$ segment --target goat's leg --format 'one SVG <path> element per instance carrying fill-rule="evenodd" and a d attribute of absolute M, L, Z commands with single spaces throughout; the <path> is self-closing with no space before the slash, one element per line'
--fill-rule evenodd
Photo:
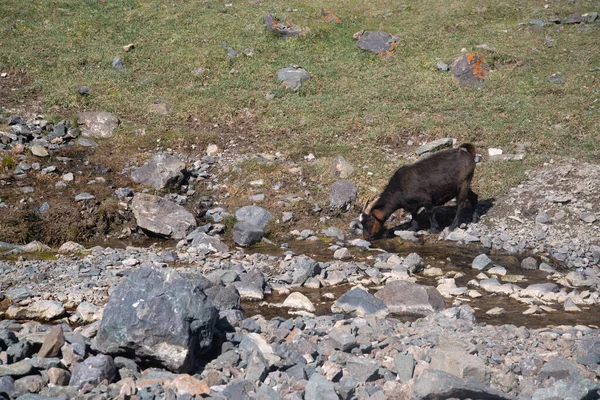
<path fill-rule="evenodd" d="M 457 209 L 455 217 L 452 223 L 449 228 L 450 232 L 451 231 L 458 227 L 460 224 L 461 219 L 464 208 L 465 208 L 469 192 L 470 192 L 470 182 L 466 182 L 466 183 L 462 185 L 459 191 L 457 198 Z"/>
<path fill-rule="evenodd" d="M 406 211 L 411 214 L 412 219 L 411 220 L 411 226 L 408 230 L 416 232 L 419 230 L 419 225 L 417 219 L 418 210 L 419 210 L 416 206 L 410 205 L 405 208 L 405 212 Z"/>
<path fill-rule="evenodd" d="M 435 214 L 435 210 L 432 204 L 428 204 L 423 207 L 425 207 L 425 211 L 429 219 L 430 223 L 430 232 L 433 233 L 437 233 L 441 232 L 440 226 L 436 218 Z"/>
<path fill-rule="evenodd" d="M 479 215 L 477 210 L 478 202 L 478 195 L 471 190 L 469 190 L 467 197 L 471 205 L 472 211 L 472 222 L 474 223 L 478 222 L 479 218 Z"/>

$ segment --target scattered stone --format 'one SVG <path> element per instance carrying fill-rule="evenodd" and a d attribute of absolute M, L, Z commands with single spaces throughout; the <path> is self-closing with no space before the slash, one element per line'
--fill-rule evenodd
<path fill-rule="evenodd" d="M 233 238 L 235 243 L 241 246 L 249 246 L 260 241 L 264 237 L 265 233 L 262 229 L 252 224 L 245 222 L 239 222 L 234 225 Z"/>
<path fill-rule="evenodd" d="M 268 32 L 273 33 L 284 39 L 294 38 L 302 34 L 302 30 L 297 26 L 293 25 L 289 25 L 280 21 L 276 20 L 270 13 L 265 16 L 265 25 Z"/>
<path fill-rule="evenodd" d="M 48 157 L 49 155 L 48 151 L 43 146 L 39 145 L 34 145 L 30 147 L 30 150 L 33 155 L 39 157 Z"/>
<path fill-rule="evenodd" d="M 113 59 L 112 63 L 112 67 L 115 69 L 119 70 L 123 70 L 125 67 L 123 60 L 119 57 L 117 56 Z"/>
<path fill-rule="evenodd" d="M 564 21 L 564 24 L 581 24 L 583 21 L 583 17 L 581 14 L 577 13 L 573 13 L 573 14 L 568 15 Z"/>
<path fill-rule="evenodd" d="M 387 54 L 392 52 L 399 42 L 400 38 L 398 37 L 382 31 L 363 31 L 359 34 L 355 34 L 353 37 L 358 40 L 356 44 L 361 49 L 378 54 Z"/>
<path fill-rule="evenodd" d="M 589 12 L 582 15 L 583 22 L 589 24 L 593 23 L 598 17 L 598 12 Z"/>
<path fill-rule="evenodd" d="M 592 223 L 596 221 L 597 219 L 596 214 L 593 212 L 591 212 L 587 211 L 589 212 L 584 212 L 579 215 L 579 218 L 583 221 L 587 223 Z"/>
<path fill-rule="evenodd" d="M 333 171 L 332 175 L 336 178 L 343 179 L 348 179 L 354 172 L 354 168 L 339 154 L 334 161 L 333 167 Z"/>
<path fill-rule="evenodd" d="M 55 357 L 60 354 L 60 350 L 65 343 L 65 338 L 61 324 L 53 327 L 46 336 L 40 349 L 37 356 L 43 358 L 48 357 Z"/>
<path fill-rule="evenodd" d="M 455 77 L 463 87 L 482 88 L 484 84 L 484 79 L 490 70 L 489 66 L 485 63 L 483 56 L 476 53 L 468 53 L 460 57 L 459 57 L 450 65 Z"/>
<path fill-rule="evenodd" d="M 521 263 L 521 268 L 527 270 L 537 270 L 538 268 L 538 264 L 536 259 L 532 257 L 526 257 Z"/>
<path fill-rule="evenodd" d="M 313 303 L 303 294 L 298 292 L 294 292 L 287 297 L 283 303 L 283 306 L 288 308 L 304 310 L 310 312 L 315 312 L 316 309 Z"/>
<path fill-rule="evenodd" d="M 120 122 L 118 117 L 112 113 L 104 112 L 82 112 L 77 117 L 77 121 L 82 131 L 82 135 L 88 137 L 104 139 L 113 137 L 115 132 L 118 127 Z M 79 141 L 80 145 L 81 141 Z"/>
<path fill-rule="evenodd" d="M 75 196 L 75 201 L 79 202 L 84 201 L 91 200 L 95 198 L 95 196 L 89 193 L 84 192 Z"/>
<path fill-rule="evenodd" d="M 71 378 L 69 382 L 69 386 L 73 386 L 80 388 L 89 382 L 95 386 L 104 380 L 107 380 L 109 384 L 116 378 L 117 372 L 112 357 L 102 354 L 90 357 L 81 363 L 76 364 L 73 368 Z"/>
<path fill-rule="evenodd" d="M 436 65 L 437 70 L 440 71 L 446 72 L 450 70 L 450 66 L 442 61 L 438 61 Z"/>
<path fill-rule="evenodd" d="M 480 254 L 473 260 L 472 264 L 472 268 L 475 269 L 480 270 L 484 270 L 492 265 L 492 261 L 488 256 L 484 254 Z"/>
<path fill-rule="evenodd" d="M 293 90 L 297 90 L 301 87 L 302 83 L 310 78 L 310 74 L 303 68 L 294 64 L 293 66 L 288 67 L 278 70 L 277 75 L 278 80 L 282 82 L 284 86 L 288 88 Z"/>
<path fill-rule="evenodd" d="M 480 383 L 462 379 L 447 372 L 433 369 L 427 369 L 414 379 L 412 394 L 415 398 L 424 399 L 474 398 L 490 400 L 515 400 L 514 396 L 500 392 Z"/>
<path fill-rule="evenodd" d="M 500 307 L 494 307 L 486 312 L 487 315 L 494 316 L 500 316 L 505 314 L 505 309 Z"/>
<path fill-rule="evenodd" d="M 307 382 L 304 396 L 304 400 L 340 400 L 336 392 L 334 383 L 328 380 L 319 373 L 314 373 Z"/>
<path fill-rule="evenodd" d="M 334 212 L 344 212 L 349 211 L 352 204 L 356 201 L 358 190 L 354 182 L 347 180 L 338 180 L 332 184 L 330 191 L 330 209 Z"/>
<path fill-rule="evenodd" d="M 414 231 L 394 231 L 394 235 L 399 237 L 402 240 L 407 242 L 418 243 L 419 241 Z"/>
<path fill-rule="evenodd" d="M 344 248 L 337 249 L 334 253 L 333 257 L 335 258 L 333 259 L 345 260 L 343 259 L 348 259 L 352 258 L 352 256 L 350 252 L 347 248 L 343 247 Z"/>
<path fill-rule="evenodd" d="M 341 24 L 341 20 L 332 12 L 326 8 L 322 8 L 321 10 L 321 14 L 325 20 L 326 22 L 336 24 Z"/>
<path fill-rule="evenodd" d="M 415 274 L 415 273 L 423 268 L 423 264 L 422 259 L 418 254 L 414 253 L 410 253 L 404 260 L 402 264 L 405 268 L 406 267 L 411 274 Z"/>
<path fill-rule="evenodd" d="M 154 155 L 150 160 L 134 170 L 131 175 L 134 182 L 153 187 L 156 189 L 162 189 L 166 187 L 177 188 L 182 182 L 184 178 L 185 164 L 178 157 L 164 153 L 160 153 Z"/>
<path fill-rule="evenodd" d="M 10 306 L 6 311 L 6 317 L 14 319 L 29 319 L 50 321 L 61 316 L 65 313 L 65 309 L 61 302 L 48 300 L 38 300 L 25 307 Z"/>
<path fill-rule="evenodd" d="M 444 148 L 452 147 L 453 143 L 453 139 L 449 138 L 442 138 L 444 139 L 439 139 L 425 144 L 421 146 L 416 149 L 416 154 L 421 155 L 427 153 L 434 152 L 440 150 Z"/>
<path fill-rule="evenodd" d="M 265 229 L 268 223 L 272 220 L 273 216 L 270 212 L 261 207 L 255 206 L 245 206 L 240 208 L 235 212 L 235 216 L 238 221 L 246 222 L 260 229 Z"/>

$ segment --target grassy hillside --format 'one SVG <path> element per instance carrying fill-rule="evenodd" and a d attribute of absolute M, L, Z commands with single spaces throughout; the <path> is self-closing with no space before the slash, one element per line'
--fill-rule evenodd
<path fill-rule="evenodd" d="M 481 165 L 478 184 L 484 193 L 495 194 L 521 179 L 523 169 L 554 156 L 566 155 L 591 160 L 599 160 L 600 34 L 599 24 L 530 26 L 529 21 L 600 11 L 598 1 L 548 2 L 527 0 L 492 3 L 472 0 L 392 1 L 269 1 L 125 0 L 3 0 L 0 4 L 0 70 L 22 71 L 31 78 L 21 96 L 40 95 L 46 114 L 73 115 L 82 109 L 115 111 L 125 122 L 114 144 L 132 148 L 141 144 L 135 130 L 145 128 L 147 144 L 160 137 L 170 143 L 203 145 L 214 140 L 224 148 L 235 143 L 240 151 L 279 151 L 294 159 L 313 151 L 317 157 L 343 155 L 355 165 L 377 173 L 372 179 L 359 172 L 357 180 L 380 186 L 414 148 L 406 145 L 444 137 L 473 142 L 483 151 L 488 147 L 500 147 L 511 153 L 518 144 L 529 144 L 526 161 Z M 484 43 L 496 51 L 478 50 L 492 69 L 482 90 L 461 88 L 450 73 L 438 72 L 435 64 L 440 60 L 449 63 L 465 49 L 469 51 Z M 361 30 L 383 30 L 402 38 L 390 61 L 358 49 L 351 35 Z M 305 37 L 283 40 L 265 32 L 264 17 L 267 13 L 309 30 Z M 302 66 L 313 76 L 296 92 L 284 89 L 277 80 L 276 71 L 293 63 Z M 320 13 L 324 6 L 341 18 L 341 26 L 326 22 Z M 162 101 L 171 109 L 167 116 L 151 112 L 148 107 Z M 117 55 L 125 61 L 125 70 L 115 70 L 110 64 Z M 91 94 L 84 98 L 75 91 L 82 84 L 91 87 Z M 240 55 L 228 60 L 225 42 Z M 559 73 L 565 83 L 552 83 L 547 78 Z M 136 46 L 127 53 L 122 48 L 130 42 Z M 253 56 L 243 55 L 246 48 L 254 48 Z"/>

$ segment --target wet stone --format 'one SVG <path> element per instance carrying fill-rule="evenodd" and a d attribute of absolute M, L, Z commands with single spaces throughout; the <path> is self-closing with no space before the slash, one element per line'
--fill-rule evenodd
<path fill-rule="evenodd" d="M 480 254 L 473 260 L 472 264 L 472 268 L 478 270 L 483 270 L 492 265 L 492 261 L 488 256 L 484 254 Z"/>
<path fill-rule="evenodd" d="M 521 263 L 521 268 L 527 270 L 537 270 L 538 268 L 538 264 L 536 259 L 532 257 L 526 257 Z"/>

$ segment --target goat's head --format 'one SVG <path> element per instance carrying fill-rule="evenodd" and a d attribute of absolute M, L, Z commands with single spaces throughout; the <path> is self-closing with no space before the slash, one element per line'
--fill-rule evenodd
<path fill-rule="evenodd" d="M 373 210 L 373 207 L 380 198 L 376 198 L 372 200 L 368 199 L 363 207 L 363 210 L 359 219 L 363 227 L 363 236 L 368 240 L 372 240 L 376 239 L 383 233 L 384 227 L 384 215 L 382 211 L 378 209 Z"/>

